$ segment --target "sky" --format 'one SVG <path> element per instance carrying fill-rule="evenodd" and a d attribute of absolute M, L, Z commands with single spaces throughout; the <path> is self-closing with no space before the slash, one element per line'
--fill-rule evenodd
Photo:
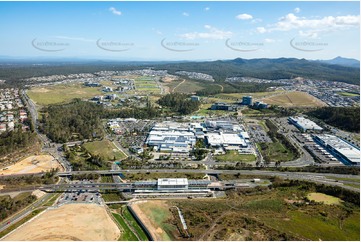
<path fill-rule="evenodd" d="M 312 59 L 331 59 L 339 56 L 360 59 L 360 5 L 359 1 L 347 2 L 299 2 L 295 1 L 283 2 L 171 2 L 106 2 L 0 2 L 0 56 L 33 57 L 76 58 L 130 60 L 211 60 L 241 58 L 275 58 L 286 57 Z"/>

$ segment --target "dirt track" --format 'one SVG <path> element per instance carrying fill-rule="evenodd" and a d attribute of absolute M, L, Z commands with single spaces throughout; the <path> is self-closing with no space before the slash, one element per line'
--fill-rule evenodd
<path fill-rule="evenodd" d="M 116 240 L 120 237 L 120 232 L 117 226 L 108 215 L 104 207 L 94 204 L 67 204 L 69 205 L 64 205 L 59 208 L 47 211 L 6 237 L 2 240 L 32 240 L 30 241 L 38 240 L 61 240 L 76 241 L 82 240 L 92 241 L 97 240 L 103 241 Z"/>
<path fill-rule="evenodd" d="M 49 155 L 39 155 L 37 156 L 31 156 L 24 159 L 14 164 L 9 166 L 2 169 L 0 169 L 0 175 L 25 174 L 28 173 L 37 173 L 50 170 L 52 168 L 58 168 L 62 171 L 62 168 L 60 164 L 53 157 Z"/>

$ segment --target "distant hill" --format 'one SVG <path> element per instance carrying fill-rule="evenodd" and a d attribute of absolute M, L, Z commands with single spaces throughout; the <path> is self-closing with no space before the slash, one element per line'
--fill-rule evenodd
<path fill-rule="evenodd" d="M 339 65 L 349 67 L 360 68 L 360 61 L 359 61 L 355 59 L 349 58 L 344 58 L 339 56 L 335 58 L 330 60 L 318 60 L 318 62 L 320 62 L 328 64 Z"/>
<path fill-rule="evenodd" d="M 223 60 L 204 62 L 198 62 L 176 63 L 157 65 L 154 67 L 157 69 L 166 69 L 172 73 L 182 70 L 200 72 L 212 75 L 216 81 L 221 82 L 225 80 L 225 78 L 235 76 L 251 77 L 267 79 L 277 79 L 301 77 L 332 81 L 337 81 L 360 85 L 360 77 L 359 68 L 350 67 L 325 63 L 317 61 L 310 61 L 305 59 L 287 58 L 270 59 L 266 58 L 254 59 L 247 59 L 237 58 L 232 60 Z"/>
<path fill-rule="evenodd" d="M 231 60 L 203 61 L 163 62 L 127 61 L 112 61 L 90 60 L 80 60 L 76 62 L 72 61 L 54 60 L 50 62 L 39 62 L 43 65 L 37 65 L 27 60 L 11 65 L 9 60 L 5 61 L 0 59 L 0 79 L 12 81 L 18 81 L 23 78 L 38 76 L 58 74 L 68 74 L 84 72 L 94 72 L 102 70 L 130 70 L 144 68 L 165 69 L 172 73 L 179 71 L 191 71 L 205 73 L 213 76 L 217 83 L 222 83 L 228 77 L 240 76 L 241 77 L 252 77 L 266 79 L 288 79 L 298 77 L 331 81 L 336 81 L 360 85 L 360 73 L 358 68 L 332 63 L 332 64 L 321 61 L 312 61 L 304 59 L 288 58 L 284 58 L 270 59 L 266 58 L 254 59 L 246 59 L 238 58 Z M 341 62 L 345 63 L 345 58 L 340 57 L 333 60 L 339 63 Z"/>

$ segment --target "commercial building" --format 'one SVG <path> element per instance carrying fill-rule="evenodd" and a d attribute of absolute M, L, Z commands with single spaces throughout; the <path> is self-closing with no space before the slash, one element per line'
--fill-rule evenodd
<path fill-rule="evenodd" d="M 177 190 L 188 189 L 188 179 L 186 178 L 159 178 L 157 182 L 157 189 L 160 190 Z"/>
<path fill-rule="evenodd" d="M 150 132 L 146 140 L 146 144 L 151 147 L 153 147 L 158 151 L 162 152 L 163 151 L 170 152 L 187 153 L 194 146 L 196 142 L 196 138 L 195 133 L 191 131 L 188 125 L 170 122 L 164 122 L 155 125 Z"/>
<path fill-rule="evenodd" d="M 207 144 L 212 147 L 222 147 L 226 149 L 227 150 L 233 150 L 237 149 L 237 150 L 243 147 L 247 147 L 247 142 L 238 135 L 233 133 L 213 132 L 215 133 L 207 133 L 205 137 L 206 139 Z"/>
<path fill-rule="evenodd" d="M 214 103 L 211 107 L 210 109 L 213 110 L 218 110 L 233 111 L 237 111 L 237 106 L 235 105 L 223 103 Z"/>
<path fill-rule="evenodd" d="M 302 117 L 290 117 L 289 116 L 288 121 L 297 127 L 300 131 L 305 132 L 310 131 L 308 130 L 317 131 L 322 131 L 323 129 L 323 128 L 319 126 L 314 122 L 306 118 Z"/>
<path fill-rule="evenodd" d="M 132 196 L 136 198 L 150 198 L 171 197 L 209 197 L 214 195 L 211 190 L 208 186 L 212 183 L 208 180 L 189 180 L 186 178 L 160 178 L 156 181 L 139 181 L 134 183 L 134 191 Z"/>
<path fill-rule="evenodd" d="M 194 101 L 200 101 L 200 97 L 198 96 L 191 96 L 191 100 Z"/>
<path fill-rule="evenodd" d="M 355 147 L 347 142 L 333 135 L 323 134 L 325 135 L 313 135 L 313 140 L 324 148 L 331 154 L 345 165 L 355 165 L 359 166 L 360 164 L 360 150 Z"/>
<path fill-rule="evenodd" d="M 253 103 L 252 96 L 244 96 L 242 99 L 242 105 L 252 105 Z"/>
<path fill-rule="evenodd" d="M 255 109 L 266 109 L 268 108 L 268 104 L 265 103 L 260 101 L 258 101 L 254 103 L 252 107 Z"/>

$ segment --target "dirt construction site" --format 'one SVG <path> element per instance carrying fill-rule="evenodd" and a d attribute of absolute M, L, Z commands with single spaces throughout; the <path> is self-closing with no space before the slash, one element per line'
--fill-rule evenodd
<path fill-rule="evenodd" d="M 67 204 L 54 209 L 49 209 L 37 217 L 3 238 L 2 240 L 9 241 L 30 241 L 60 241 L 112 241 L 117 240 L 120 236 L 120 231 L 117 226 L 109 216 L 104 207 L 96 204 Z"/>
<path fill-rule="evenodd" d="M 53 156 L 49 155 L 37 155 L 35 156 L 31 156 L 24 159 L 14 164 L 1 169 L 0 170 L 0 175 L 9 175 L 18 174 L 37 173 L 44 172 L 48 171 L 53 168 L 59 168 L 60 171 L 62 171 L 62 167 L 57 160 L 55 160 Z"/>

